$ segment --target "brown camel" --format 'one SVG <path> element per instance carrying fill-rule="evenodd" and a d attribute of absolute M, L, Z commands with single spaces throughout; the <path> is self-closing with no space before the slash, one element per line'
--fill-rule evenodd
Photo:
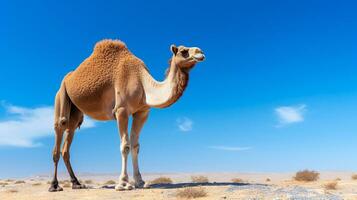
<path fill-rule="evenodd" d="M 118 40 L 103 40 L 96 44 L 92 53 L 75 71 L 71 72 L 65 77 L 57 94 L 55 100 L 55 120 L 54 124 L 56 136 L 53 153 L 54 169 L 54 178 L 48 191 L 52 192 L 64 190 L 58 185 L 57 174 L 57 167 L 60 156 L 60 150 L 64 132 L 67 132 L 62 150 L 62 156 L 70 176 L 72 184 L 72 189 L 81 189 L 86 187 L 77 180 L 70 163 L 70 148 L 75 131 L 80 126 L 83 121 L 83 115 L 85 114 L 95 119 L 104 121 L 109 120 L 116 120 L 118 125 L 121 141 L 122 169 L 118 185 L 116 186 L 116 190 L 129 190 L 135 187 L 144 187 L 144 182 L 141 176 L 138 165 L 139 142 L 138 141 L 140 132 L 148 116 L 150 108 L 164 108 L 169 106 L 176 102 L 182 95 L 187 85 L 189 78 L 189 71 L 194 67 L 197 62 L 203 61 L 205 57 L 202 51 L 196 47 L 188 47 L 171 45 L 172 56 L 165 80 L 161 82 L 156 81 L 150 74 L 144 63 L 138 58 L 130 52 L 124 43 Z M 132 155 L 134 186 L 129 183 L 127 171 L 127 158 L 130 150 Z M 133 118 L 130 137 L 128 133 L 128 121 L 130 114 Z"/>

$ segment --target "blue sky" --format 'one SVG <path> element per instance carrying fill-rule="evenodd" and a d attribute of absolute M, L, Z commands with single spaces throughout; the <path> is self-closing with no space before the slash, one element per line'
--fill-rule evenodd
<path fill-rule="evenodd" d="M 0 2 L 0 64 L 1 68 L 0 89 L 0 177 L 26 176 L 42 173 L 52 173 L 53 166 L 51 152 L 54 140 L 52 128 L 52 109 L 54 96 L 64 75 L 75 68 L 90 54 L 95 43 L 104 38 L 122 39 L 132 51 L 145 62 L 156 79 L 162 79 L 170 56 L 169 46 L 173 44 L 199 47 L 205 52 L 207 59 L 193 70 L 188 88 L 181 99 L 169 109 L 153 109 L 141 136 L 140 168 L 144 172 L 270 171 L 294 171 L 306 168 L 321 170 L 357 170 L 357 122 L 357 11 L 357 4 L 353 1 L 218 1 L 156 1 L 150 4 L 145 1 L 14 1 L 6 0 Z M 119 138 L 115 122 L 96 122 L 88 119 L 85 128 L 77 133 L 71 150 L 72 165 L 77 172 L 120 172 Z M 65 171 L 62 161 L 59 170 Z"/>

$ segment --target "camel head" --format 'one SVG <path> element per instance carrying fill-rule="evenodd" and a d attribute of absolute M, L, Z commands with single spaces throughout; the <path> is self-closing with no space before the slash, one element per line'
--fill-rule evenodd
<path fill-rule="evenodd" d="M 189 69 L 193 68 L 196 63 L 204 61 L 205 57 L 202 50 L 200 48 L 194 47 L 190 47 L 180 46 L 176 47 L 175 45 L 171 45 L 171 50 L 173 54 L 172 61 L 173 61 L 182 69 Z"/>

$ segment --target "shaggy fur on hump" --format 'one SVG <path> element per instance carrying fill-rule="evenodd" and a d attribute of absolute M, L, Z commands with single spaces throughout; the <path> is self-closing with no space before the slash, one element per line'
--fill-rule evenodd
<path fill-rule="evenodd" d="M 116 39 L 116 40 L 109 39 L 105 39 L 96 43 L 93 50 L 91 57 L 92 57 L 94 61 L 98 61 L 102 62 L 100 65 L 104 66 L 109 63 L 116 62 L 118 61 L 118 59 L 124 60 L 126 59 L 135 57 L 135 59 L 137 59 L 130 51 L 127 47 L 125 43 L 120 40 Z M 149 70 L 145 64 L 141 63 L 139 63 L 145 70 L 149 72 Z M 117 54 L 122 54 L 120 55 Z"/>
<path fill-rule="evenodd" d="M 119 40 L 104 39 L 96 43 L 96 44 L 94 48 L 94 52 L 104 52 L 110 50 L 114 51 L 118 51 L 125 48 L 125 49 L 127 48 L 124 42 L 123 42 Z"/>

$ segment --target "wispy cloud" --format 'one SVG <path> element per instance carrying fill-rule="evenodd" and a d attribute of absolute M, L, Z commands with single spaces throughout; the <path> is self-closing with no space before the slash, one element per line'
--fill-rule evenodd
<path fill-rule="evenodd" d="M 180 130 L 184 132 L 188 132 L 192 130 L 193 126 L 193 121 L 190 119 L 186 117 L 182 117 L 184 118 L 178 118 L 176 122 L 177 122 L 177 125 L 179 129 Z"/>
<path fill-rule="evenodd" d="M 209 146 L 210 149 L 222 150 L 227 151 L 244 151 L 252 149 L 251 147 L 241 147 L 225 146 Z"/>
<path fill-rule="evenodd" d="M 41 138 L 50 136 L 54 136 L 53 120 L 54 116 L 54 112 L 53 107 L 48 106 L 35 108 L 27 108 L 9 105 L 2 105 L 5 107 L 7 114 L 9 118 L 4 120 L 0 120 L 0 146 L 28 147 L 36 147 L 42 144 L 36 141 Z M 86 118 L 82 126 L 84 128 L 90 128 L 95 126 L 95 122 L 93 120 Z"/>
<path fill-rule="evenodd" d="M 276 113 L 278 117 L 279 122 L 280 123 L 276 126 L 279 127 L 289 124 L 296 123 L 304 121 L 304 114 L 306 111 L 306 105 L 304 104 L 300 104 L 302 105 L 292 106 L 282 106 L 275 109 L 275 113 Z"/>

